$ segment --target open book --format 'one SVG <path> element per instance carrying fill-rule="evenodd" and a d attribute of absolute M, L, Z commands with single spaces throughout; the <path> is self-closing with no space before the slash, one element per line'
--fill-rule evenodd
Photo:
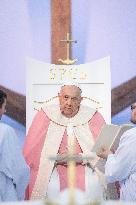
<path fill-rule="evenodd" d="M 120 138 L 125 131 L 133 127 L 131 124 L 116 125 L 110 124 L 111 125 L 107 124 L 103 126 L 99 135 L 92 149 L 92 152 L 97 152 L 100 148 L 101 146 L 105 146 L 109 148 L 111 150 L 116 150 L 119 144 Z"/>
<path fill-rule="evenodd" d="M 115 125 L 111 124 L 109 125 L 107 124 L 103 126 L 99 135 L 92 149 L 92 152 L 97 152 L 100 148 L 101 146 L 105 146 L 109 148 L 112 151 L 117 149 L 119 144 L 120 138 L 124 132 L 133 127 L 131 124 Z M 103 159 L 98 157 L 93 163 L 93 166 L 97 168 L 101 173 L 104 173 L 105 171 L 105 167 L 106 159 Z"/>

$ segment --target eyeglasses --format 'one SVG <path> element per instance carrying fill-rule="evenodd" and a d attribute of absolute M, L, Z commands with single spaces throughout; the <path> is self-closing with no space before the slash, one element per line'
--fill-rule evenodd
<path fill-rule="evenodd" d="M 134 110 L 136 107 L 136 105 L 131 105 L 131 110 Z"/>

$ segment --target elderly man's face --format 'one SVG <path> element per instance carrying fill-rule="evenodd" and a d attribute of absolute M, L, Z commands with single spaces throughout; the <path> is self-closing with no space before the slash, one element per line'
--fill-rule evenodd
<path fill-rule="evenodd" d="M 71 85 L 67 85 L 62 87 L 60 93 L 57 95 L 59 96 L 60 108 L 62 114 L 69 118 L 73 117 L 77 114 L 80 107 L 80 104 L 82 99 L 81 95 L 81 91 L 78 87 Z"/>
<path fill-rule="evenodd" d="M 2 116 L 6 111 L 6 101 L 8 100 L 4 99 L 4 101 L 2 105 L 0 107 L 0 120 Z"/>
<path fill-rule="evenodd" d="M 132 110 L 131 117 L 131 123 L 132 121 L 135 125 L 136 123 L 136 102 L 132 104 L 131 107 L 131 112 Z"/>

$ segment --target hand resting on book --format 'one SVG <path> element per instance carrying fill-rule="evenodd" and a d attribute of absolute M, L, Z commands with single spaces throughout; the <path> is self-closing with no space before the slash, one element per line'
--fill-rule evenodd
<path fill-rule="evenodd" d="M 103 145 L 103 146 L 100 147 L 96 154 L 97 154 L 98 157 L 105 159 L 107 159 L 107 158 L 109 154 L 113 154 L 113 152 L 107 147 Z"/>

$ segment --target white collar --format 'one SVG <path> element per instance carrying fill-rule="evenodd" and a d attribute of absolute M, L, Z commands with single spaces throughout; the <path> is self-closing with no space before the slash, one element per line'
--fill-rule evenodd
<path fill-rule="evenodd" d="M 61 125 L 59 126 L 64 126 L 66 127 L 70 122 L 74 127 L 86 124 L 93 116 L 96 111 L 95 109 L 85 106 L 81 105 L 79 110 L 77 114 L 74 117 L 70 118 L 65 117 L 60 111 L 59 106 L 57 105 L 50 105 L 52 106 L 47 106 L 42 108 L 42 109 L 46 114 L 49 119 L 55 123 Z"/>

